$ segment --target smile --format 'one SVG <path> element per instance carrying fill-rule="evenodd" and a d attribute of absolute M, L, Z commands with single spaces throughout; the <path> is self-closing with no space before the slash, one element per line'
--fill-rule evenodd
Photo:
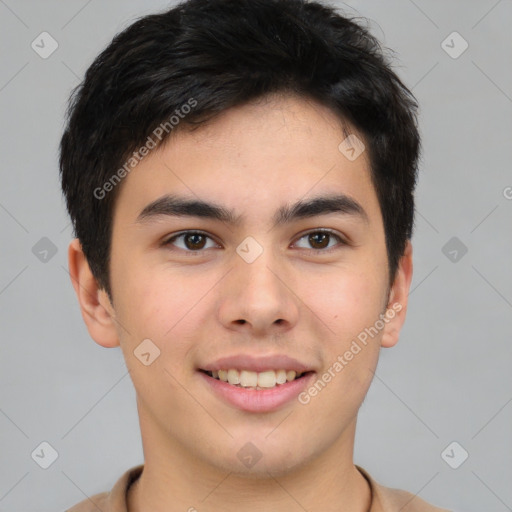
<path fill-rule="evenodd" d="M 208 372 L 206 372 L 209 376 L 238 387 L 257 389 L 257 390 L 273 388 L 295 380 L 301 377 L 304 373 L 291 370 L 270 370 L 258 372 L 247 370 L 228 369 Z"/>
<path fill-rule="evenodd" d="M 235 409 L 253 413 L 264 413 L 274 411 L 279 409 L 287 404 L 296 403 L 297 396 L 306 389 L 315 377 L 315 371 L 299 373 L 293 370 L 267 370 L 259 372 L 232 369 L 224 370 L 213 370 L 209 371 L 202 369 L 197 372 L 206 387 L 214 396 Z"/>

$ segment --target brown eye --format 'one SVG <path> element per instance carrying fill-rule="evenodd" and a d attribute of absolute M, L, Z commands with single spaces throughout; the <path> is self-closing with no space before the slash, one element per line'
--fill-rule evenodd
<path fill-rule="evenodd" d="M 195 233 L 191 234 L 188 234 L 184 235 L 185 246 L 190 249 L 193 250 L 201 249 L 204 247 L 205 243 L 206 237 L 201 234 Z"/>
<path fill-rule="evenodd" d="M 185 251 L 192 252 L 198 252 L 203 249 L 218 246 L 214 243 L 210 247 L 206 247 L 207 241 L 209 240 L 213 241 L 210 237 L 203 233 L 193 231 L 189 231 L 174 236 L 169 239 L 162 244 L 165 246 L 175 246 Z M 178 240 L 182 240 L 180 244 L 177 243 Z"/>
<path fill-rule="evenodd" d="M 322 232 L 318 232 L 308 235 L 308 240 L 311 245 L 316 249 L 323 249 L 328 246 L 328 243 L 330 239 L 330 235 L 328 233 Z"/>
<path fill-rule="evenodd" d="M 318 231 L 313 231 L 302 236 L 299 240 L 307 239 L 306 240 L 309 247 L 299 247 L 302 248 L 313 248 L 314 250 L 326 252 L 331 249 L 336 248 L 336 243 L 332 244 L 331 242 L 335 239 L 338 243 L 338 245 L 346 245 L 345 241 L 338 235 L 330 231 L 324 230 L 316 230 Z"/>

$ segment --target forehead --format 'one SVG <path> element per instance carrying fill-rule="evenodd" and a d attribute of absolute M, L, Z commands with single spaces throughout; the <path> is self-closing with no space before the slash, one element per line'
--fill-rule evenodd
<path fill-rule="evenodd" d="M 363 138 L 347 124 L 342 122 L 330 109 L 311 100 L 293 96 L 272 96 L 227 110 L 208 123 L 194 130 L 182 129 L 173 134 L 166 143 L 148 154 L 123 181 L 117 202 L 115 215 L 134 221 L 147 205 L 170 193 L 193 199 L 217 203 L 237 212 L 259 217 L 274 216 L 277 206 L 303 198 L 329 194 L 342 193 L 364 204 L 369 213 L 378 206 L 370 175 L 370 162 L 365 150 L 356 159 L 346 152 L 347 136 Z"/>

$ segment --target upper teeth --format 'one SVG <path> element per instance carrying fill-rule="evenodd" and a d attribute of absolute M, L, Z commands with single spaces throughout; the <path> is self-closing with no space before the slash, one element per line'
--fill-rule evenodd
<path fill-rule="evenodd" d="M 245 370 L 231 369 L 227 370 L 211 371 L 213 377 L 233 385 L 239 385 L 243 387 L 250 387 L 271 388 L 276 386 L 276 384 L 283 384 L 288 381 L 288 382 L 293 381 L 296 377 L 300 377 L 302 374 L 292 370 L 272 370 L 261 372 L 256 372 Z"/>

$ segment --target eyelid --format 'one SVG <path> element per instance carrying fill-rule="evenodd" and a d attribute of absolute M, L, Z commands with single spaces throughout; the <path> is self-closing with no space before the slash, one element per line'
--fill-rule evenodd
<path fill-rule="evenodd" d="M 175 233 L 168 237 L 163 240 L 162 245 L 163 246 L 171 245 L 172 242 L 181 237 L 185 235 L 199 234 L 211 240 L 217 244 L 217 245 L 221 245 L 212 235 L 204 231 L 197 229 L 190 229 L 188 230 L 184 230 L 180 232 Z M 201 249 L 203 250 L 193 251 L 189 250 L 184 252 L 201 252 L 205 249 Z"/>
<path fill-rule="evenodd" d="M 322 233 L 326 233 L 338 240 L 338 244 L 333 247 L 323 249 L 305 248 L 299 248 L 300 251 L 313 251 L 317 253 L 327 253 L 333 250 L 337 250 L 342 246 L 350 245 L 349 241 L 345 237 L 334 230 L 327 228 L 313 228 L 299 234 L 296 238 L 294 243 L 296 243 L 309 234 Z M 204 231 L 196 229 L 189 229 L 174 234 L 167 238 L 162 242 L 162 246 L 170 245 L 178 238 L 185 235 L 198 234 L 202 235 L 211 240 L 218 245 L 222 245 L 211 235 Z M 205 252 L 205 249 L 200 249 L 195 251 L 176 248 L 184 252 L 193 253 Z"/>
<path fill-rule="evenodd" d="M 297 250 L 309 251 L 313 251 L 317 253 L 327 253 L 331 251 L 336 250 L 343 246 L 350 245 L 347 239 L 336 231 L 328 228 L 313 228 L 315 229 L 310 229 L 302 233 L 297 236 L 296 241 L 298 241 L 308 235 L 318 233 L 326 233 L 333 237 L 337 238 L 339 243 L 335 246 L 329 248 L 323 249 L 308 249 L 300 248 Z"/>

